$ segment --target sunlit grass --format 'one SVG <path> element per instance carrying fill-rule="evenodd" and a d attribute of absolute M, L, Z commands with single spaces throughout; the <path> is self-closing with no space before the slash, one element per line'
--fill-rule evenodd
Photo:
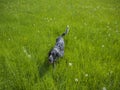
<path fill-rule="evenodd" d="M 69 0 L 60 0 L 62 1 L 54 0 L 0 0 L 0 90 L 119 90 L 120 86 L 120 34 L 120 4 L 120 0 Z M 50 49 L 54 46 L 56 38 L 64 32 L 67 25 L 71 26 L 70 27 L 70 32 L 64 37 L 65 41 L 65 54 L 63 58 L 60 58 L 56 64 L 55 68 L 47 62 L 47 56 Z"/>

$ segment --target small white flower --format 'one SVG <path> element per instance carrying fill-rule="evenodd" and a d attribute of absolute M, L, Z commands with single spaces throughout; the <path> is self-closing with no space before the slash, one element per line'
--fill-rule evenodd
<path fill-rule="evenodd" d="M 106 87 L 103 87 L 102 90 L 107 90 Z"/>
<path fill-rule="evenodd" d="M 72 66 L 72 63 L 69 63 L 69 66 Z"/>
<path fill-rule="evenodd" d="M 69 28 L 69 25 L 66 26 Z"/>
<path fill-rule="evenodd" d="M 102 48 L 104 48 L 104 45 L 102 45 Z"/>
<path fill-rule="evenodd" d="M 78 78 L 75 78 L 75 82 L 78 82 Z"/>
<path fill-rule="evenodd" d="M 85 77 L 88 77 L 88 74 L 85 74 Z"/>

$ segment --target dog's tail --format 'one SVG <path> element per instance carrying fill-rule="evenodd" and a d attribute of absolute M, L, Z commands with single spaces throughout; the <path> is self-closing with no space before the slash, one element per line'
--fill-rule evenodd
<path fill-rule="evenodd" d="M 67 33 L 68 35 L 69 30 L 69 26 L 67 24 L 66 31 L 61 35 L 62 37 L 65 36 Z"/>

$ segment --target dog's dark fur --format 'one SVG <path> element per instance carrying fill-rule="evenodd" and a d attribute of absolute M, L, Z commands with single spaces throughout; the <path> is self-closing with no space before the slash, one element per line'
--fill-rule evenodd
<path fill-rule="evenodd" d="M 60 36 L 56 39 L 56 43 L 53 49 L 50 51 L 49 56 L 49 62 L 54 64 L 54 63 L 59 57 L 63 57 L 64 53 L 64 45 L 65 47 L 64 42 L 63 36 L 64 36 L 68 33 L 69 29 L 69 27 L 67 27 L 66 31 Z"/>

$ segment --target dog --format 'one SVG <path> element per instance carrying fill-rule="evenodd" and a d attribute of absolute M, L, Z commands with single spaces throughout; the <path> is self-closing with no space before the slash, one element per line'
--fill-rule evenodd
<path fill-rule="evenodd" d="M 54 67 L 54 61 L 55 63 L 57 59 L 61 57 L 63 57 L 64 53 L 64 48 L 65 46 L 63 37 L 69 32 L 69 26 L 67 26 L 66 31 L 60 36 L 56 39 L 56 44 L 55 45 L 49 53 L 49 61 L 52 65 L 53 64 Z"/>

